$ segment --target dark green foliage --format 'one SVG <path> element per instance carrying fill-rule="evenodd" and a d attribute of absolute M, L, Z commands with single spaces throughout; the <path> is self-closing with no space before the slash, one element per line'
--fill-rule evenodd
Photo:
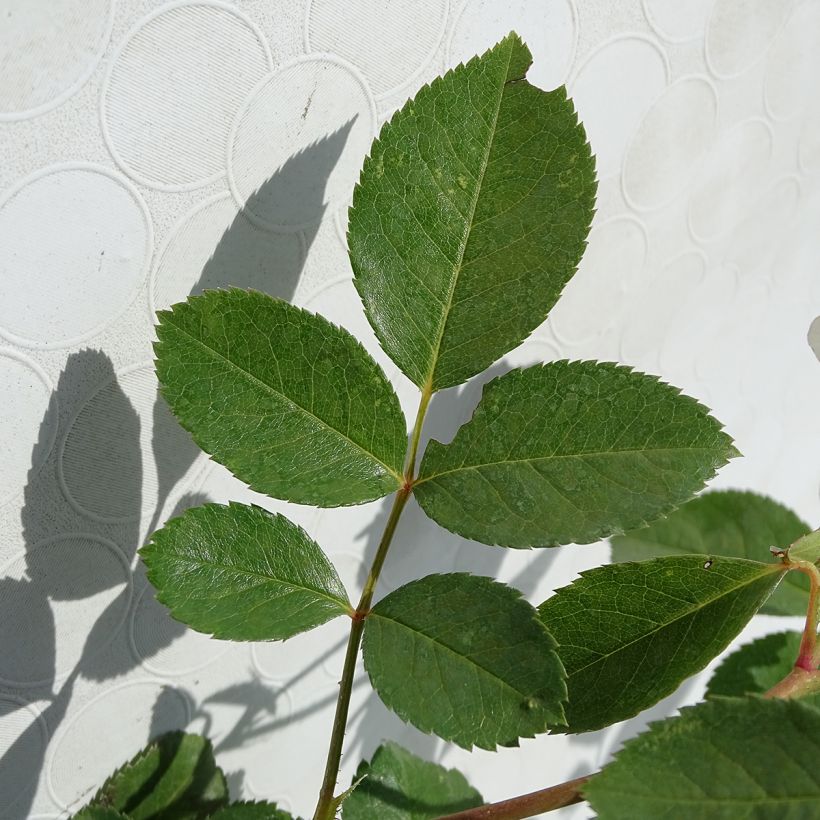
<path fill-rule="evenodd" d="M 516 745 L 519 737 L 530 737 L 564 721 L 562 703 L 566 697 L 564 672 L 555 650 L 555 642 L 530 605 L 514 589 L 487 578 L 464 574 L 431 575 L 398 588 L 375 606 L 366 621 L 363 648 L 365 665 L 374 687 L 386 705 L 416 727 L 463 746 L 494 749 L 496 745 Z"/>
<path fill-rule="evenodd" d="M 168 606 L 175 618 L 199 631 L 234 640 L 263 640 L 284 639 L 321 624 L 351 609 L 345 591 L 335 569 L 315 542 L 300 528 L 285 518 L 257 507 L 233 503 L 227 506 L 210 504 L 189 510 L 154 534 L 152 542 L 140 551 L 160 601 Z"/>
<path fill-rule="evenodd" d="M 354 778 L 354 783 L 360 781 L 343 805 L 342 820 L 432 820 L 443 815 L 482 805 L 483 799 L 460 772 L 423 760 L 393 742 L 384 744 L 375 751 L 370 762 L 362 761 Z"/>
<path fill-rule="evenodd" d="M 523 79 L 532 61 L 529 50 L 513 33 L 489 51 L 433 81 L 393 116 L 373 145 L 356 188 L 349 220 L 349 248 L 357 287 L 371 323 L 386 352 L 414 383 L 435 390 L 455 385 L 480 372 L 527 337 L 544 320 L 580 261 L 593 213 L 596 187 L 594 163 L 586 137 L 563 87 L 546 93 Z"/>
<path fill-rule="evenodd" d="M 656 379 L 613 364 L 563 361 L 511 372 L 489 383 L 471 420 L 460 429 L 449 446 L 432 440 L 425 453 L 415 494 L 422 508 L 439 524 L 466 537 L 486 543 L 512 547 L 549 546 L 571 543 L 587 543 L 656 518 L 689 499 L 736 452 L 720 425 L 703 406 Z"/>
<path fill-rule="evenodd" d="M 682 556 L 606 566 L 585 572 L 573 584 L 560 590 L 539 607 L 539 615 L 559 644 L 559 655 L 566 669 L 569 700 L 566 710 L 567 732 L 592 731 L 632 716 L 672 693 L 683 680 L 706 666 L 739 633 L 782 577 L 783 566 L 721 557 L 706 563 L 702 556 Z"/>
<path fill-rule="evenodd" d="M 635 561 L 669 555 L 699 553 L 708 556 L 724 556 L 764 561 L 770 559 L 770 546 L 785 548 L 809 531 L 809 526 L 788 508 L 763 495 L 751 492 L 723 490 L 707 493 L 694 499 L 676 511 L 646 527 L 612 539 L 613 561 Z M 778 615 L 803 615 L 808 603 L 808 579 L 800 573 L 791 572 L 760 610 L 764 613 Z"/>

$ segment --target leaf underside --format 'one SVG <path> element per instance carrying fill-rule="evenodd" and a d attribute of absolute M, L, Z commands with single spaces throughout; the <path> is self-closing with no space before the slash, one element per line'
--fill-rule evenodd
<path fill-rule="evenodd" d="M 210 741 L 200 736 L 176 731 L 163 735 L 152 742 L 137 755 L 108 778 L 94 798 L 90 807 L 100 807 L 118 811 L 132 820 L 148 820 L 155 817 L 191 818 L 190 820 L 207 815 L 224 805 L 229 798 L 223 772 L 216 766 Z"/>
<path fill-rule="evenodd" d="M 397 744 L 388 741 L 377 749 L 370 762 L 362 761 L 354 778 L 354 782 L 361 781 L 343 804 L 342 820 L 429 820 L 483 804 L 483 799 L 460 772 L 419 758 Z"/>
<path fill-rule="evenodd" d="M 300 528 L 284 517 L 255 506 L 232 503 L 227 505 L 209 504 L 191 509 L 166 524 L 140 552 L 148 570 L 148 577 L 157 591 L 157 599 L 168 607 L 174 617 L 198 631 L 231 640 L 280 640 L 312 628 L 351 610 L 346 593 L 335 569 L 317 544 Z"/>
<path fill-rule="evenodd" d="M 385 351 L 415 384 L 436 390 L 462 383 L 519 344 L 544 320 L 580 261 L 593 213 L 596 187 L 594 162 L 586 137 L 564 87 L 546 93 L 523 79 L 533 59 L 528 49 L 514 33 L 490 50 L 423 87 L 383 128 L 365 162 L 350 212 L 348 240 L 356 284 L 370 321 Z"/>
<path fill-rule="evenodd" d="M 736 451 L 716 420 L 699 403 L 653 377 L 610 363 L 560 361 L 510 372 L 487 384 L 472 419 L 460 428 L 450 445 L 431 440 L 425 452 L 414 493 L 421 507 L 435 522 L 465 537 L 488 544 L 512 547 L 551 546 L 570 543 L 589 543 L 656 518 L 689 499 Z"/>
<path fill-rule="evenodd" d="M 783 574 L 779 565 L 716 557 L 710 564 L 701 556 L 681 556 L 605 566 L 582 573 L 580 579 L 558 591 L 538 608 L 540 617 L 559 644 L 558 651 L 567 673 L 566 732 L 593 731 L 633 716 L 672 693 L 684 679 L 701 670 L 730 643 L 766 599 Z"/>
<path fill-rule="evenodd" d="M 550 632 L 539 622 L 536 611 L 513 589 L 487 578 L 462 574 L 431 575 L 396 589 L 374 607 L 365 622 L 363 646 L 364 662 L 374 688 L 387 706 L 417 728 L 467 748 L 495 749 L 496 745 L 516 745 L 519 737 L 531 737 L 563 721 L 564 675 Z"/>
<path fill-rule="evenodd" d="M 325 507 L 363 503 L 386 495 L 398 489 L 406 444 L 406 424 L 394 390 L 377 364 L 351 334 L 319 316 L 258 292 L 233 289 L 205 292 L 158 314 L 156 368 L 163 395 L 181 424 L 189 431 L 198 445 L 255 490 L 285 500 Z"/>
<path fill-rule="evenodd" d="M 663 556 L 698 553 L 708 556 L 715 555 L 764 561 L 770 557 L 769 548 L 773 546 L 784 549 L 809 531 L 809 526 L 788 508 L 765 496 L 751 492 L 721 490 L 709 492 L 696 498 L 649 526 L 612 539 L 612 561 L 637 561 Z M 761 609 L 761 613 L 776 615 L 804 615 L 808 605 L 808 580 L 803 573 L 790 572 Z"/>
<path fill-rule="evenodd" d="M 820 711 L 793 700 L 720 698 L 684 709 L 679 717 L 652 725 L 649 731 L 627 743 L 611 763 L 586 785 L 584 792 L 599 820 L 787 820 L 813 820 L 820 815 L 820 769 L 815 765 L 820 749 Z"/>

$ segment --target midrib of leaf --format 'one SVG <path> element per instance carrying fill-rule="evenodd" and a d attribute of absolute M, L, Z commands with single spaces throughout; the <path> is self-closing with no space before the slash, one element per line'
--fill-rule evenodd
<path fill-rule="evenodd" d="M 670 620 L 662 623 L 652 630 L 620 646 L 612 652 L 601 654 L 593 660 L 569 674 L 568 679 L 636 644 L 653 636 L 658 632 L 689 616 L 694 614 L 718 601 L 725 596 L 752 584 L 772 572 L 784 572 L 783 567 L 776 564 L 764 565 L 765 569 L 758 575 L 699 603 Z M 573 644 L 562 644 L 568 646 L 584 649 Z M 629 615 L 629 617 L 642 617 Z"/>
<path fill-rule="evenodd" d="M 479 470 L 489 467 L 518 464 L 531 464 L 535 462 L 551 461 L 567 459 L 578 459 L 590 456 L 594 457 L 624 455 L 630 453 L 667 453 L 684 452 L 688 453 L 714 450 L 714 447 L 674 447 L 652 448 L 643 447 L 601 451 L 589 451 L 512 459 L 507 459 L 477 464 L 463 465 L 421 477 L 414 482 L 414 486 L 418 486 L 426 482 L 449 474 L 473 470 Z"/>
<path fill-rule="evenodd" d="M 167 552 L 167 557 L 195 567 L 207 567 L 230 571 L 253 578 L 257 578 L 267 583 L 277 583 L 294 590 L 298 590 L 313 593 L 334 603 L 343 605 L 343 609 L 347 609 L 349 602 L 332 596 L 324 591 L 305 586 L 273 576 L 264 575 L 258 572 L 240 567 L 208 561 L 194 559 L 176 552 Z M 241 594 L 237 592 L 228 595 Z"/>
<path fill-rule="evenodd" d="M 435 639 L 395 618 L 373 611 L 368 617 L 380 618 L 393 623 L 402 627 L 415 635 L 419 636 L 436 647 L 440 647 L 457 658 L 470 664 L 471 666 L 485 675 L 497 681 L 505 688 L 521 697 L 530 697 L 530 693 L 522 692 L 500 677 L 471 658 L 453 649 L 446 644 Z"/>
<path fill-rule="evenodd" d="M 381 465 L 401 483 L 402 477 L 373 453 L 368 450 L 360 444 L 349 438 L 346 434 L 330 425 L 311 411 L 257 377 L 252 373 L 241 367 L 219 352 L 176 324 L 170 323 L 176 330 L 190 339 L 199 346 L 227 364 L 250 381 L 259 385 L 268 392 L 279 397 L 292 407 L 301 411 L 314 420 L 325 429 L 336 434 Z"/>
<path fill-rule="evenodd" d="M 510 39 L 508 49 L 508 60 L 499 90 L 497 103 L 489 131 L 489 138 L 476 179 L 475 193 L 472 199 L 466 221 L 465 231 L 454 264 L 449 290 L 445 301 L 436 341 L 433 347 L 430 367 L 423 387 L 424 391 L 432 389 L 442 342 L 452 307 L 456 287 L 463 265 L 464 256 L 474 224 L 474 218 L 496 133 L 498 120 L 503 100 L 505 86 L 509 84 L 508 77 L 514 43 Z"/>

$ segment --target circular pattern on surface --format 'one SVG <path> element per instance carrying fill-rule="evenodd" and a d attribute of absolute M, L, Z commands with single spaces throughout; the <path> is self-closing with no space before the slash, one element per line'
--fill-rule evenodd
<path fill-rule="evenodd" d="M 482 53 L 513 30 L 519 34 L 533 54 L 533 64 L 527 73 L 528 81 L 539 88 L 552 89 L 564 83 L 575 53 L 578 37 L 575 9 L 570 0 L 511 0 L 503 5 L 493 0 L 465 0 L 454 25 L 448 44 L 447 64 L 454 66 Z"/>
<path fill-rule="evenodd" d="M 705 156 L 715 136 L 717 117 L 717 96 L 711 84 L 700 78 L 685 78 L 671 85 L 652 107 L 642 122 L 628 149 L 624 165 L 622 184 L 625 197 L 635 209 L 655 209 L 668 203 L 684 188 L 691 177 L 693 170 Z"/>
<path fill-rule="evenodd" d="M 619 171 L 625 149 L 646 113 L 667 84 L 668 68 L 664 52 L 651 40 L 635 36 L 614 38 L 597 49 L 587 58 L 570 85 L 570 92 L 596 158 L 596 166 L 599 179 L 615 174 Z"/>
<path fill-rule="evenodd" d="M 0 430 L 0 462 L 3 466 L 0 472 L 0 506 L 18 496 L 47 458 L 53 446 L 57 427 L 57 403 L 56 394 L 49 413 L 53 387 L 43 370 L 31 359 L 10 349 L 0 349 L 0 393 L 3 404 L 3 424 Z"/>
<path fill-rule="evenodd" d="M 289 300 L 294 294 L 303 259 L 303 243 L 299 234 L 281 234 L 261 229 L 248 220 L 237 208 L 229 193 L 202 203 L 180 220 L 160 254 L 158 263 L 152 277 L 150 298 L 152 314 L 205 289 L 232 286 L 255 289 Z"/>
<path fill-rule="evenodd" d="M 724 134 L 710 154 L 697 182 L 689 204 L 689 225 L 693 236 L 700 241 L 708 241 L 724 233 L 735 225 L 745 211 L 747 204 L 765 183 L 772 153 L 773 138 L 769 127 L 763 120 L 749 120 L 736 126 Z"/>
<path fill-rule="evenodd" d="M 171 617 L 167 608 L 156 601 L 153 588 L 147 584 L 137 602 L 130 625 L 130 638 L 134 651 L 145 669 L 158 675 L 171 677 L 194 673 L 214 662 L 235 646 L 225 641 L 220 641 L 189 629 Z"/>
<path fill-rule="evenodd" d="M 113 522 L 138 521 L 143 509 L 153 510 L 157 504 L 163 505 L 169 492 L 202 454 L 185 431 L 170 413 L 165 402 L 158 398 L 157 382 L 152 365 L 146 364 L 124 370 L 94 393 L 74 418 L 62 443 L 58 457 L 58 474 L 67 498 L 79 512 L 95 520 Z"/>
<path fill-rule="evenodd" d="M 144 746 L 149 738 L 170 730 L 184 728 L 190 720 L 190 702 L 184 693 L 154 681 L 143 680 L 126 683 L 108 690 L 89 702 L 58 730 L 50 750 L 47 771 L 47 780 L 52 799 L 65 810 L 80 798 L 97 790 L 114 768 Z"/>
<path fill-rule="evenodd" d="M 806 116 L 801 130 L 799 146 L 799 162 L 801 170 L 815 174 L 820 173 L 820 100 L 815 100 L 814 104 Z"/>
<path fill-rule="evenodd" d="M 370 147 L 376 126 L 375 104 L 364 82 L 354 69 L 334 57 L 313 56 L 298 59 L 279 70 L 254 90 L 238 115 L 231 138 L 228 161 L 230 187 L 236 200 L 250 219 L 263 227 L 281 231 L 294 231 L 316 223 L 326 212 L 349 200 L 364 157 Z"/>
<path fill-rule="evenodd" d="M 620 348 L 620 355 L 625 362 L 652 370 L 660 361 L 660 354 L 665 339 L 677 316 L 684 313 L 686 305 L 705 275 L 705 257 L 697 252 L 689 251 L 667 263 L 652 279 L 635 300 L 629 315 L 623 325 Z M 651 305 L 652 309 L 647 311 L 647 305 Z"/>
<path fill-rule="evenodd" d="M 765 80 L 765 99 L 767 108 L 773 119 L 786 120 L 798 114 L 808 106 L 817 105 L 818 89 L 817 78 L 820 71 L 820 50 L 818 46 L 818 32 L 820 28 L 820 6 L 816 3 L 806 3 L 797 9 L 778 36 L 768 56 Z"/>
<path fill-rule="evenodd" d="M 115 320 L 129 304 L 145 277 L 153 244 L 150 218 L 140 195 L 126 180 L 101 167 L 77 164 L 51 166 L 20 182 L 0 204 L 0 333 L 21 345 L 44 348 L 56 348 L 76 344 Z"/>
<path fill-rule="evenodd" d="M 800 187 L 796 177 L 787 177 L 777 182 L 757 199 L 746 212 L 746 216 L 737 225 L 733 230 L 729 244 L 728 258 L 737 266 L 742 276 L 747 276 L 751 273 L 762 268 L 770 271 L 773 278 L 777 278 L 778 271 L 772 264 L 780 244 L 786 236 L 788 228 L 793 224 L 800 197 Z"/>
<path fill-rule="evenodd" d="M 46 4 L 27 0 L 5 0 L 1 9 L 2 21 L 0 28 L 0 54 L 2 58 L 3 82 L 0 86 L 0 121 L 24 119 L 43 113 L 58 105 L 74 93 L 86 82 L 97 65 L 110 35 L 113 18 L 113 0 L 52 0 Z"/>
<path fill-rule="evenodd" d="M 659 35 L 669 42 L 684 42 L 702 35 L 714 0 L 687 0 L 683 3 L 678 0 L 643 0 L 644 12 L 650 24 Z"/>
<path fill-rule="evenodd" d="M 648 239 L 641 223 L 631 217 L 618 217 L 593 227 L 589 235 L 588 246 L 576 273 L 566 286 L 558 302 L 549 315 L 548 323 L 560 344 L 574 345 L 589 342 L 620 321 L 620 313 L 628 302 L 627 296 L 641 282 L 647 253 Z"/>
<path fill-rule="evenodd" d="M 0 765 L 0 812 L 5 817 L 10 817 L 7 813 L 27 789 L 40 771 L 48 740 L 48 731 L 44 720 L 34 707 L 10 696 L 2 696 L 0 700 L 0 759 L 10 763 L 13 759 L 14 765 Z"/>
<path fill-rule="evenodd" d="M 448 13 L 449 0 L 396 0 L 386 3 L 381 0 L 348 0 L 343 10 L 332 0 L 311 0 L 308 6 L 306 25 L 306 51 L 317 51 L 337 54 L 358 67 L 377 96 L 385 96 L 407 85 L 427 66 L 437 50 L 443 36 Z"/>
<path fill-rule="evenodd" d="M 739 4 L 737 0 L 715 0 L 706 31 L 705 50 L 707 64 L 716 76 L 724 78 L 735 76 L 747 70 L 760 59 L 788 17 L 793 6 L 792 0 L 746 0 Z"/>
<path fill-rule="evenodd" d="M 13 686 L 49 685 L 53 679 L 67 675 L 82 659 L 87 660 L 99 654 L 110 643 L 123 621 L 130 602 L 130 591 L 122 596 L 123 589 L 130 584 L 130 571 L 124 555 L 115 543 L 93 534 L 80 533 L 59 536 L 45 540 L 11 560 L 0 573 L 9 585 L 16 579 L 18 590 L 6 585 L 0 607 L 4 626 L 0 644 L 0 681 Z M 103 627 L 94 630 L 94 643 L 84 652 L 88 638 L 103 613 L 107 615 Z M 108 609 L 116 599 L 117 603 L 113 611 Z"/>
<path fill-rule="evenodd" d="M 142 184 L 164 190 L 182 190 L 197 187 L 220 178 L 225 172 L 224 158 L 230 124 L 241 103 L 254 85 L 271 69 L 272 61 L 265 40 L 252 22 L 235 7 L 214 1 L 210 2 L 176 3 L 156 10 L 137 24 L 117 50 L 105 79 L 101 103 L 102 128 L 108 147 L 118 164 L 128 175 Z"/>

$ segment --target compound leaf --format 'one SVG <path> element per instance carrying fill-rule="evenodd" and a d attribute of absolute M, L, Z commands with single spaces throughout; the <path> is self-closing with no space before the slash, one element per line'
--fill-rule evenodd
<path fill-rule="evenodd" d="M 786 548 L 809 531 L 809 527 L 792 510 L 765 496 L 751 492 L 721 490 L 710 492 L 696 498 L 649 526 L 612 539 L 612 556 L 614 561 L 639 561 L 654 557 L 698 553 L 708 556 L 719 556 L 765 560 L 770 556 L 770 547 Z M 803 573 L 789 572 L 779 587 L 761 609 L 761 613 L 777 615 L 804 615 L 808 605 L 808 580 Z"/>
<path fill-rule="evenodd" d="M 530 737 L 564 721 L 562 704 L 566 696 L 563 669 L 556 653 L 553 638 L 518 591 L 488 578 L 458 574 L 433 575 L 410 583 L 389 594 L 374 607 L 365 622 L 363 650 L 365 666 L 376 691 L 387 706 L 422 731 L 434 733 L 461 746 L 493 749 L 498 745 L 517 745 L 518 737 Z"/>
<path fill-rule="evenodd" d="M 557 592 L 539 607 L 539 615 L 559 644 L 558 651 L 567 673 L 568 703 L 565 709 L 568 732 L 581 732 L 599 729 L 637 714 L 674 691 L 683 680 L 702 669 L 729 644 L 758 609 L 785 572 L 781 564 L 765 564 L 732 558 L 716 558 L 705 562 L 703 556 L 681 556 L 605 566 L 582 573 L 579 579 Z"/>
<path fill-rule="evenodd" d="M 226 804 L 229 797 L 223 772 L 216 766 L 210 741 L 201 736 L 175 731 L 160 736 L 107 779 L 88 808 L 99 807 L 122 813 L 132 820 L 170 817 L 187 820 L 204 816 Z"/>
<path fill-rule="evenodd" d="M 354 783 L 360 781 L 343 805 L 342 820 L 429 820 L 484 804 L 483 799 L 460 772 L 422 759 L 395 743 L 389 742 L 377 748 L 370 762 L 362 761 L 354 778 Z"/>
<path fill-rule="evenodd" d="M 406 424 L 396 396 L 381 369 L 352 335 L 319 316 L 258 292 L 233 289 L 208 291 L 158 314 L 156 367 L 162 393 L 179 421 L 192 435 L 197 444 L 255 490 L 282 499 L 325 507 L 363 503 L 386 495 L 399 488 L 406 442 Z"/>
<path fill-rule="evenodd" d="M 703 406 L 653 377 L 611 363 L 561 361 L 509 372 L 487 384 L 472 419 L 459 430 L 451 443 L 429 442 L 414 491 L 419 504 L 431 518 L 449 530 L 483 543 L 512 547 L 551 546 L 569 543 L 588 543 L 660 516 L 690 498 L 735 452 L 730 439 Z"/>
<path fill-rule="evenodd" d="M 545 93 L 524 79 L 532 60 L 529 49 L 512 33 L 493 48 L 426 85 L 383 128 L 364 165 L 350 213 L 348 240 L 356 284 L 370 321 L 386 352 L 415 384 L 436 390 L 458 384 L 480 372 L 527 337 L 545 318 L 579 265 L 593 213 L 596 188 L 594 158 L 564 87 Z"/>
<path fill-rule="evenodd" d="M 627 742 L 611 764 L 587 783 L 584 792 L 599 820 L 730 820 L 812 820 L 820 815 L 820 769 L 814 764 L 820 751 L 820 711 L 794 700 L 718 698 L 683 710 L 679 717 L 653 724 L 649 731 Z"/>
<path fill-rule="evenodd" d="M 255 506 L 232 503 L 227 505 L 209 504 L 191 509 L 166 524 L 141 551 L 151 582 L 157 591 L 157 599 L 168 607 L 174 617 L 196 630 L 224 639 L 257 641 L 284 639 L 319 625 L 351 609 L 345 590 L 333 566 L 316 543 L 299 527 L 284 517 Z"/>

